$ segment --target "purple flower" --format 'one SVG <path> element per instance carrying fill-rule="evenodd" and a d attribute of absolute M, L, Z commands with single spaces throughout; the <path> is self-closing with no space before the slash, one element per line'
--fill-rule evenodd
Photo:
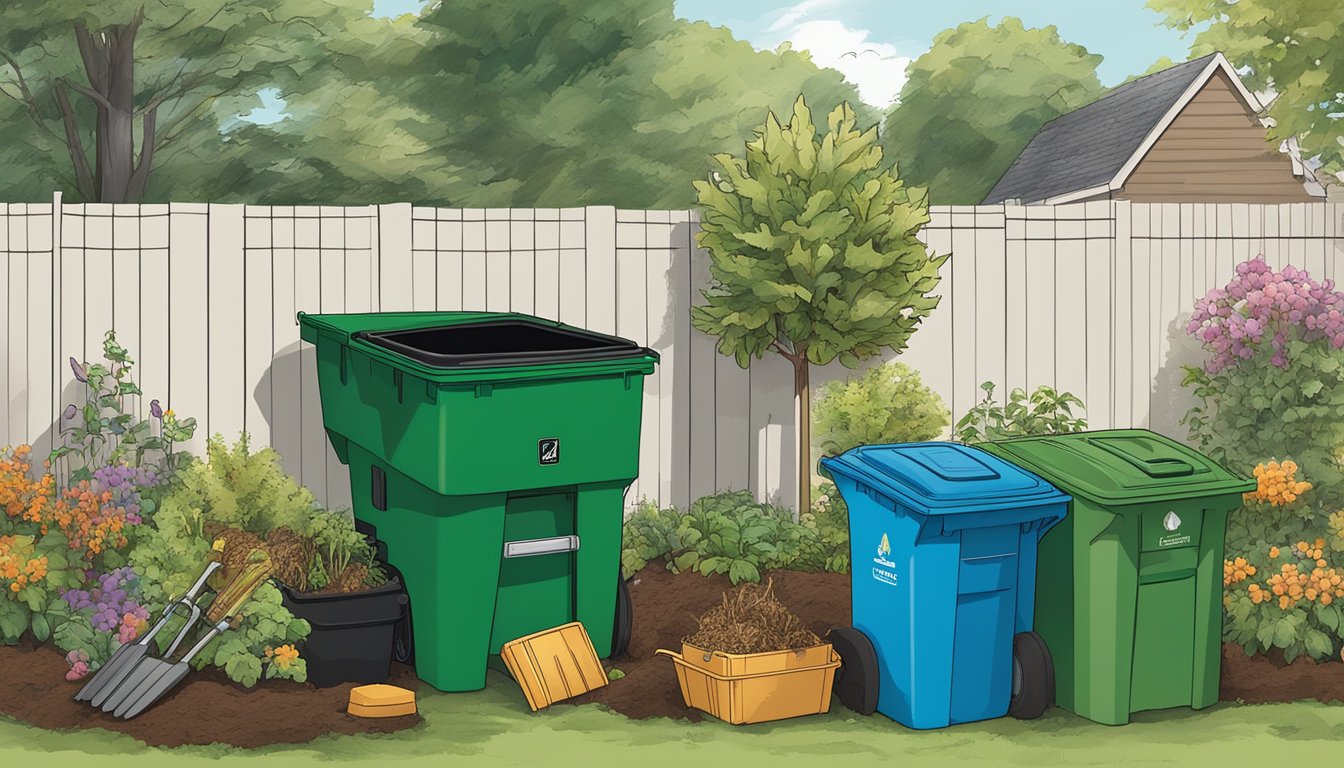
<path fill-rule="evenodd" d="M 158 419 L 162 419 L 163 413 L 159 401 L 156 399 L 152 399 L 150 405 L 150 412 L 152 417 Z"/>
<path fill-rule="evenodd" d="M 87 373 L 83 367 L 82 367 L 73 356 L 69 358 L 70 365 L 76 379 L 82 383 L 86 383 L 88 380 Z"/>
<path fill-rule="evenodd" d="M 77 407 L 73 404 L 69 404 L 64 411 L 63 414 L 65 420 L 71 420 L 77 415 L 78 411 Z"/>

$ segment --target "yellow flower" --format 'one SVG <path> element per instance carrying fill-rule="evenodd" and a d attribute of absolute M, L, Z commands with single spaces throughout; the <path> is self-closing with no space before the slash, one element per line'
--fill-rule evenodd
<path fill-rule="evenodd" d="M 268 657 L 281 669 L 287 669 L 299 658 L 299 654 L 296 648 L 290 644 L 286 644 L 274 649 L 273 653 L 268 650 Z"/>

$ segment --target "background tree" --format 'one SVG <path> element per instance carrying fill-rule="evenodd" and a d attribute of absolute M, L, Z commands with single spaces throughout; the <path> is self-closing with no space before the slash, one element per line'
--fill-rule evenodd
<path fill-rule="evenodd" d="M 932 257 L 915 235 L 928 220 L 924 190 L 906 187 L 893 167 L 883 167 L 876 126 L 859 132 L 853 109 L 845 102 L 829 113 L 826 134 L 820 137 L 804 99 L 797 98 L 789 123 L 782 125 L 771 111 L 741 156 L 715 154 L 716 172 L 693 184 L 703 213 L 698 243 L 710 253 L 711 288 L 703 292 L 708 305 L 691 308 L 694 327 L 719 338 L 718 349 L 744 368 L 769 350 L 792 363 L 799 414 L 797 450 L 799 511 L 810 508 L 810 364 L 825 365 L 837 358 L 849 368 L 887 348 L 900 352 L 921 320 L 936 307 L 940 298 L 927 295 L 939 284 L 939 269 L 948 256 Z"/>
<path fill-rule="evenodd" d="M 1191 55 L 1196 57 L 1220 50 L 1239 71 L 1247 67 L 1243 79 L 1253 91 L 1273 90 L 1277 95 L 1266 110 L 1275 123 L 1269 128 L 1268 139 L 1276 143 L 1296 137 L 1306 158 L 1318 157 L 1333 183 L 1340 183 L 1339 173 L 1344 172 L 1344 122 L 1338 118 L 1344 111 L 1344 65 L 1339 54 L 1339 30 L 1344 27 L 1344 3 L 1314 0 L 1240 0 L 1234 4 L 1218 0 L 1149 0 L 1148 7 L 1166 15 L 1166 26 L 1185 32 L 1207 24 L 1192 40 Z"/>
<path fill-rule="evenodd" d="M 930 50 L 909 64 L 907 81 L 885 120 L 882 142 L 888 156 L 899 163 L 906 182 L 929 187 L 931 201 L 938 204 L 978 204 L 1043 124 L 1098 98 L 1104 92 L 1095 72 L 1103 58 L 1060 38 L 1054 26 L 1026 30 L 1019 18 L 1005 17 L 997 26 L 990 26 L 984 18 L 937 34 Z"/>
<path fill-rule="evenodd" d="M 758 52 L 725 29 L 675 18 L 672 0 L 575 0 L 507 5 L 481 0 L 463 0 L 427 9 L 421 17 L 396 20 L 339 38 L 331 49 L 334 65 L 283 90 L 290 118 L 270 126 L 243 126 L 233 138 L 249 151 L 238 154 L 240 168 L 220 179 L 251 176 L 259 182 L 242 193 L 254 201 L 352 203 L 409 199 L 430 204 L 461 206 L 559 206 L 611 204 L 632 208 L 684 208 L 694 201 L 689 181 L 700 175 L 707 153 L 733 150 L 747 140 L 763 108 L 785 109 L 799 93 L 831 104 L 858 97 L 837 71 L 820 69 L 802 52 Z M 236 199 L 240 192 L 223 186 L 209 191 L 213 199 Z"/>
<path fill-rule="evenodd" d="M 24 113 L 37 132 L 20 140 L 22 145 L 65 156 L 65 170 L 49 165 L 79 197 L 87 201 L 132 202 L 143 198 L 157 154 L 180 139 L 189 130 L 203 130 L 217 138 L 221 127 L 211 110 L 258 103 L 256 93 L 277 69 L 304 69 L 304 62 L 317 59 L 324 30 L 353 8 L 316 0 L 252 0 L 224 3 L 205 3 L 183 0 L 89 3 L 82 0 L 10 0 L 0 5 L 0 93 L 13 103 L 7 116 Z"/>

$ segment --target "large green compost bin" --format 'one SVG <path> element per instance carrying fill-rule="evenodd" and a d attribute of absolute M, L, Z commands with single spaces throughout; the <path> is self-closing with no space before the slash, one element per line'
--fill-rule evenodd
<path fill-rule="evenodd" d="M 1222 572 L 1226 515 L 1242 503 L 1242 493 L 1255 489 L 1255 482 L 1231 473 L 1196 451 L 1148 430 L 1112 430 L 1002 441 L 979 446 L 1037 474 L 1073 497 L 1069 514 L 1040 542 L 1036 594 L 1036 630 L 1048 644 L 1055 661 L 1058 705 L 1106 725 L 1127 723 L 1132 712 L 1184 706 L 1203 709 L 1218 701 L 1222 615 Z"/>
<path fill-rule="evenodd" d="M 637 474 L 643 377 L 653 371 L 658 355 L 631 342 L 520 314 L 439 312 L 309 315 L 298 314 L 302 339 L 315 345 L 324 425 L 339 460 L 349 465 L 355 518 L 373 524 L 386 544 L 388 560 L 402 572 L 411 602 L 417 674 L 440 691 L 465 691 L 483 688 L 488 659 L 511 639 L 577 620 L 583 623 L 600 657 L 610 655 L 616 622 L 624 493 Z"/>

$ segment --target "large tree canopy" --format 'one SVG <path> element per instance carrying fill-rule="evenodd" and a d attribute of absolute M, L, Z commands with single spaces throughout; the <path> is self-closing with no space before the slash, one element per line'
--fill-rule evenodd
<path fill-rule="evenodd" d="M 486 0 L 465 0 L 429 9 L 411 28 L 348 39 L 336 65 L 284 92 L 293 117 L 271 126 L 248 126 L 236 136 L 250 148 L 244 162 L 268 181 L 248 193 L 265 202 L 318 198 L 332 203 L 404 199 L 459 206 L 557 206 L 605 203 L 634 208 L 689 206 L 694 198 L 688 181 L 698 176 L 710 154 L 741 146 L 764 109 L 787 107 L 800 93 L 829 103 L 857 97 L 836 71 L 819 69 L 805 55 L 793 52 L 758 52 L 723 29 L 673 18 L 672 0 L 566 0 L 508 8 Z M 236 197 L 232 189 L 217 189 L 213 197 Z"/>
<path fill-rule="evenodd" d="M 90 2 L 83 0 L 8 0 L 0 5 L 0 101 L 7 102 L 0 116 L 0 160 L 6 172 L 6 194 L 39 192 L 44 196 L 58 184 L 79 199 L 112 202 L 141 200 L 162 153 L 204 129 L 208 138 L 218 142 L 221 115 L 236 114 L 256 103 L 257 90 L 283 71 L 303 71 L 307 60 L 318 58 L 326 29 L 338 24 L 342 9 L 322 0 L 245 0 L 216 4 L 181 0 Z"/>
<path fill-rule="evenodd" d="M 1243 75 L 1243 79 L 1253 91 L 1272 89 L 1277 95 L 1267 110 L 1274 123 L 1269 130 L 1269 139 L 1277 142 L 1297 137 L 1305 157 L 1319 157 L 1325 172 L 1333 176 L 1344 171 L 1344 66 L 1340 54 L 1339 30 L 1344 27 L 1344 5 L 1334 0 L 1239 0 L 1233 3 L 1222 0 L 1149 0 L 1148 6 L 1166 15 L 1167 26 L 1184 31 L 1208 25 L 1194 37 L 1190 53 L 1196 57 L 1220 50 Z M 1340 182 L 1337 176 L 1327 181 Z"/>
<path fill-rule="evenodd" d="M 800 94 L 827 104 L 858 98 L 838 72 L 818 68 L 804 53 L 757 51 L 721 28 L 674 18 L 672 0 L 572 0 L 519 4 L 466 0 L 434 5 L 419 15 L 386 20 L 369 16 L 370 1 L 282 0 L 294 15 L 310 4 L 330 11 L 316 29 L 287 24 L 262 28 L 267 34 L 288 35 L 264 44 L 268 66 L 234 66 L 179 108 L 187 121 L 157 153 L 143 199 L 341 204 L 408 200 L 428 204 L 472 206 L 561 206 L 605 203 L 629 207 L 688 207 L 694 200 L 689 181 L 699 176 L 709 155 L 741 146 L 765 109 L 785 109 Z M 11 199 L 41 199 L 51 192 L 60 127 L 49 97 L 38 94 L 46 128 L 20 127 L 18 102 L 0 99 L 0 148 L 12 137 L 30 149 L 0 152 L 0 173 L 25 180 L 0 192 Z M 240 32 L 215 33 L 219 46 L 171 44 L 146 22 L 138 34 L 137 50 L 185 63 L 200 77 L 238 58 L 232 47 Z M 266 126 L 237 121 L 257 104 L 256 93 L 265 86 L 278 89 L 285 102 L 286 119 Z M 20 61 L 25 69 L 51 78 L 79 66 L 78 53 L 70 45 L 53 61 Z M 137 55 L 138 105 L 152 100 L 158 70 Z M 73 36 L 69 21 L 43 21 L 29 11 L 28 35 Z M 63 189 L 78 189 L 69 173 Z M 0 66 L 0 88 L 8 71 Z"/>
<path fill-rule="evenodd" d="M 1097 99 L 1104 92 L 1095 71 L 1103 58 L 1060 38 L 1054 26 L 1027 30 L 1019 19 L 1008 17 L 991 27 L 985 19 L 965 23 L 937 35 L 930 50 L 909 65 L 908 79 L 884 123 L 883 146 L 887 157 L 897 162 L 905 182 L 928 187 L 931 204 L 977 204 L 981 200 L 1044 123 Z"/>

